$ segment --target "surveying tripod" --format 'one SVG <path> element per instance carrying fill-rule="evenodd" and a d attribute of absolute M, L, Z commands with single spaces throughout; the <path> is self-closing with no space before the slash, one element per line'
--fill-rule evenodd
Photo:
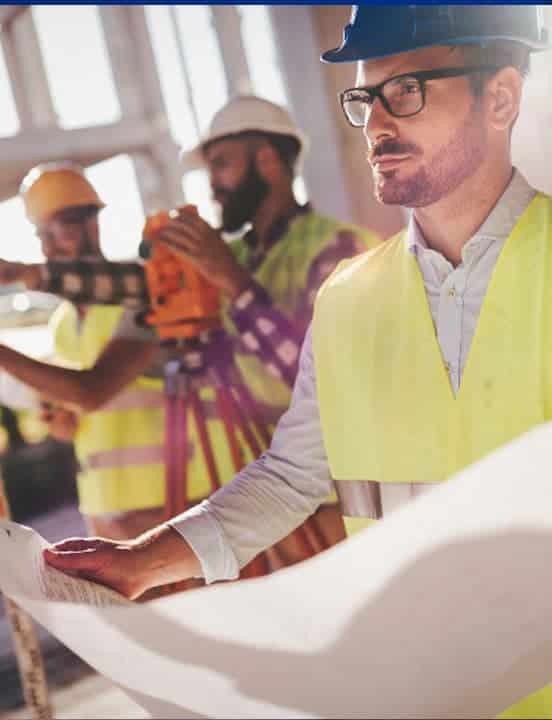
<path fill-rule="evenodd" d="M 192 339 L 181 340 L 176 346 L 179 350 L 178 357 L 167 362 L 165 369 L 166 504 L 165 511 L 168 518 L 180 513 L 191 506 L 187 495 L 189 436 L 188 424 L 191 416 L 195 425 L 198 442 L 208 471 L 210 492 L 216 491 L 222 484 L 209 434 L 208 418 L 211 413 L 202 397 L 202 388 L 209 387 L 213 390 L 215 413 L 221 421 L 233 464 L 233 468 L 236 473 L 245 465 L 241 443 L 247 447 L 255 459 L 270 445 L 271 432 L 234 361 L 233 339 L 221 330 L 214 330 Z M 262 553 L 243 569 L 240 578 L 266 575 L 270 569 L 266 555 Z M 305 558 L 313 556 L 325 544 L 323 538 L 318 537 L 314 544 L 302 527 L 297 535 Z"/>

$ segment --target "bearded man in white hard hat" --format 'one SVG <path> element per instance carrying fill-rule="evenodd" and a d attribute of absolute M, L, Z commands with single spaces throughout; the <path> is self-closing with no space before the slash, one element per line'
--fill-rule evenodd
<path fill-rule="evenodd" d="M 161 236 L 174 252 L 189 261 L 223 292 L 226 300 L 225 325 L 234 339 L 234 359 L 266 424 L 272 426 L 287 408 L 297 369 L 300 345 L 311 318 L 313 303 L 318 287 L 340 261 L 380 242 L 371 232 L 324 217 L 308 205 L 298 205 L 292 187 L 307 141 L 284 108 L 254 96 L 239 96 L 228 102 L 215 116 L 208 131 L 196 148 L 182 156 L 184 170 L 203 167 L 208 171 L 214 198 L 221 209 L 221 228 L 215 229 L 194 213 L 184 210 L 171 221 Z M 114 361 L 108 367 L 103 360 L 82 378 L 77 374 L 65 378 L 63 390 L 72 403 L 86 396 L 88 404 L 102 404 L 120 387 L 119 376 L 128 383 L 129 367 L 136 373 L 146 365 L 158 343 L 155 332 L 136 322 L 136 311 L 128 309 L 103 357 Z M 137 277 L 130 283 L 121 282 L 121 268 L 98 263 L 89 266 L 52 263 L 41 276 L 35 268 L 19 268 L 28 285 L 61 292 L 66 288 L 80 298 L 99 284 L 94 281 L 101 275 L 101 302 L 118 302 L 126 300 L 122 287 L 133 285 L 135 297 Z M 270 570 L 294 563 L 314 551 L 321 551 L 344 537 L 343 523 L 331 499 L 304 526 L 268 550 L 260 566 Z M 197 438 L 192 437 L 192 448 L 188 449 L 186 500 L 190 507 L 210 495 L 211 487 Z M 220 416 L 211 413 L 208 424 L 219 476 L 223 485 L 232 478 L 234 471 Z M 32 361 L 23 362 L 7 348 L 0 348 L 0 365 L 32 385 L 38 381 Z M 162 521 L 164 497 L 157 484 L 140 487 L 140 506 L 149 508 L 148 518 Z M 131 510 L 137 491 L 130 485 L 117 493 L 121 512 Z M 250 230 L 228 244 L 220 231 L 234 233 L 250 223 Z M 242 441 L 241 451 L 245 459 L 252 459 L 250 448 Z M 50 381 L 59 389 L 53 368 Z M 3 269 L 13 275 L 14 265 Z M 97 371 L 104 373 L 104 380 L 100 381 Z"/>

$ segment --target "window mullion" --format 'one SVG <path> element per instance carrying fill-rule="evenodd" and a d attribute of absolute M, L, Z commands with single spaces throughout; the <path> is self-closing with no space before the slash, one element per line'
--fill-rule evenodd
<path fill-rule="evenodd" d="M 29 129 L 35 127 L 51 127 L 57 125 L 57 120 L 41 50 L 32 14 L 27 8 L 2 27 L 1 37 L 5 58 L 21 129 Z"/>
<path fill-rule="evenodd" d="M 174 34 L 174 38 L 179 60 L 181 73 L 186 91 L 187 101 L 196 133 L 198 137 L 201 135 L 200 126 L 196 105 L 194 101 L 192 84 L 190 79 L 188 65 L 184 51 L 181 34 L 180 33 L 176 11 L 173 5 L 168 6 L 171 25 Z"/>
<path fill-rule="evenodd" d="M 229 96 L 251 92 L 252 84 L 241 32 L 241 16 L 236 6 L 228 5 L 210 5 L 212 21 L 218 40 L 225 71 L 225 77 Z"/>

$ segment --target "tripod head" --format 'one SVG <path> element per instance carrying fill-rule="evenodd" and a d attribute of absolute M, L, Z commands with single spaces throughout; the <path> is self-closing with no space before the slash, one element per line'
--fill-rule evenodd
<path fill-rule="evenodd" d="M 156 326 L 161 340 L 193 339 L 208 331 L 219 329 L 222 324 L 220 313 L 220 291 L 195 269 L 191 263 L 180 258 L 159 241 L 161 233 L 176 211 L 162 211 L 147 217 L 143 232 L 143 238 L 140 248 L 140 255 L 146 259 L 144 265 L 150 300 L 150 310 L 144 315 L 144 320 L 147 324 Z M 195 206 L 185 206 L 186 211 L 198 213 Z"/>

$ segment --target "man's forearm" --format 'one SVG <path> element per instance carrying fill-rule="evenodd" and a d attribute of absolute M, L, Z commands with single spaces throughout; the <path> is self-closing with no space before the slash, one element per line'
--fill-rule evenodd
<path fill-rule="evenodd" d="M 234 480 L 215 493 L 208 501 L 171 521 L 172 526 L 181 533 L 199 558 L 206 581 L 233 579 L 241 568 L 260 552 L 271 546 L 296 528 L 326 500 L 332 489 L 332 482 L 323 441 L 316 391 L 311 341 L 308 332 L 302 354 L 299 373 L 290 407 L 280 420 L 273 436 L 271 446 L 260 458 L 241 470 Z"/>
<path fill-rule="evenodd" d="M 92 397 L 93 390 L 87 387 L 83 372 L 66 368 L 59 367 L 35 360 L 8 347 L 0 345 L 0 367 L 11 375 L 40 393 L 61 402 L 74 405 L 79 408 L 87 405 L 88 396 Z"/>

